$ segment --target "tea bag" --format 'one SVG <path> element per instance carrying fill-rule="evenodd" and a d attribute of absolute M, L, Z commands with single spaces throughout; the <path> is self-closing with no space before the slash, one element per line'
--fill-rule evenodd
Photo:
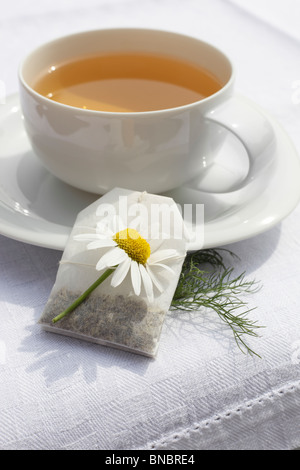
<path fill-rule="evenodd" d="M 108 346 L 119 348 L 152 357 L 156 355 L 163 322 L 172 300 L 178 281 L 185 256 L 188 237 L 181 214 L 173 199 L 141 192 L 117 188 L 106 194 L 79 213 L 66 245 L 58 270 L 56 280 L 39 322 L 43 329 Z M 57 320 L 57 317 L 69 307 L 95 283 L 98 284 L 74 309 Z"/>

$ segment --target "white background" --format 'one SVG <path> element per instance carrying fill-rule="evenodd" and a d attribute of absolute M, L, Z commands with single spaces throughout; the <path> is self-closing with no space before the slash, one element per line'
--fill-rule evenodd
<path fill-rule="evenodd" d="M 0 449 L 132 449 L 136 448 L 201 449 L 291 449 L 300 445 L 300 295 L 300 210 L 299 206 L 289 217 L 269 232 L 228 247 L 242 258 L 235 268 L 261 281 L 264 289 L 250 298 L 250 305 L 258 307 L 253 315 L 265 328 L 260 339 L 251 339 L 251 346 L 262 355 L 262 359 L 252 358 L 239 352 L 225 326 L 210 312 L 196 316 L 170 314 L 163 332 L 159 354 L 155 361 L 42 332 L 36 324 L 53 285 L 61 253 L 0 237 Z M 240 0 L 77 0 L 57 1 L 11 0 L 0 5 L 0 78 L 8 95 L 18 92 L 17 69 L 22 57 L 39 44 L 61 35 L 88 29 L 122 26 L 141 26 L 166 29 L 186 33 L 205 40 L 221 48 L 233 59 L 237 72 L 236 90 L 263 107 L 281 123 L 300 152 L 300 9 L 298 0 L 258 0 L 249 2 Z"/>

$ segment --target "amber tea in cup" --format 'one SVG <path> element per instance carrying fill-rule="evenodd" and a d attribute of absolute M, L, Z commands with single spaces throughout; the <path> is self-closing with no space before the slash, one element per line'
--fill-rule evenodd
<path fill-rule="evenodd" d="M 76 58 L 70 61 L 55 63 L 41 72 L 33 87 L 40 94 L 55 101 L 68 105 L 80 108 L 108 112 L 145 112 L 178 107 L 201 100 L 213 94 L 222 88 L 222 83 L 211 73 L 204 68 L 194 63 L 163 55 L 119 52 L 121 53 L 103 54 Z"/>
<path fill-rule="evenodd" d="M 19 69 L 20 100 L 25 128 L 34 152 L 49 171 L 64 182 L 83 190 L 102 195 L 115 187 L 160 194 L 175 189 L 196 178 L 202 179 L 214 161 L 229 132 L 233 134 L 243 143 L 249 157 L 248 172 L 244 179 L 235 181 L 229 190 L 234 191 L 252 182 L 270 161 L 268 147 L 274 143 L 274 132 L 265 117 L 240 101 L 234 92 L 234 68 L 229 58 L 217 48 L 199 39 L 172 32 L 139 28 L 118 28 L 83 32 L 59 38 L 40 46 L 25 57 Z M 211 192 L 217 192 L 214 184 Z"/>

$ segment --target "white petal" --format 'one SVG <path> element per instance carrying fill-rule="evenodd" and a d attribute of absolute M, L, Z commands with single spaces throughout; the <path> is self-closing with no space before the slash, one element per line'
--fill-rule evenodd
<path fill-rule="evenodd" d="M 153 286 L 151 278 L 145 268 L 141 263 L 139 266 L 139 267 L 143 283 L 146 293 L 148 300 L 150 303 L 153 302 L 154 298 L 153 291 Z"/>
<path fill-rule="evenodd" d="M 158 262 L 178 256 L 178 252 L 174 249 L 165 249 L 163 250 L 159 250 L 151 254 L 148 261 L 149 264 L 155 264 Z"/>
<path fill-rule="evenodd" d="M 120 285 L 122 283 L 126 276 L 129 270 L 131 264 L 131 260 L 128 256 L 128 258 L 120 264 L 119 265 L 116 269 L 113 275 L 111 282 L 112 287 L 116 287 Z"/>
<path fill-rule="evenodd" d="M 146 265 L 146 269 L 153 283 L 159 291 L 161 294 L 164 290 L 164 288 L 157 278 L 158 277 L 154 274 L 149 265 Z"/>
<path fill-rule="evenodd" d="M 150 246 L 151 252 L 151 253 L 155 254 L 154 253 L 159 250 L 160 247 L 165 240 L 157 239 L 152 239 L 152 238 L 149 240 L 147 240 Z"/>
<path fill-rule="evenodd" d="M 100 225 L 102 224 L 100 223 L 98 224 L 96 229 L 98 236 L 100 239 L 105 238 L 112 238 L 114 234 L 114 232 L 110 229 L 104 225 Z"/>
<path fill-rule="evenodd" d="M 137 229 L 139 229 L 141 221 L 141 217 L 140 216 L 136 216 L 129 224 L 129 228 L 136 229 L 134 230 L 140 231 Z"/>
<path fill-rule="evenodd" d="M 89 241 L 96 240 L 100 239 L 99 235 L 96 233 L 88 233 L 84 234 L 79 234 L 74 236 L 74 240 L 79 241 Z"/>
<path fill-rule="evenodd" d="M 115 247 L 110 250 L 105 254 L 104 254 L 98 262 L 96 266 L 96 270 L 101 270 L 108 267 L 118 266 L 121 262 L 125 261 L 128 257 L 127 253 L 123 250 L 118 247 Z"/>
<path fill-rule="evenodd" d="M 96 249 L 100 248 L 111 247 L 117 246 L 116 242 L 113 241 L 115 240 L 109 239 L 103 239 L 101 240 L 96 240 L 88 244 L 87 247 L 88 250 Z"/>
<path fill-rule="evenodd" d="M 107 257 L 109 259 L 111 253 L 113 252 L 114 248 L 113 248 L 110 250 L 101 257 L 96 265 L 96 270 L 100 271 L 101 270 L 108 267 L 107 262 Z"/>
<path fill-rule="evenodd" d="M 139 296 L 141 291 L 141 276 L 139 266 L 137 262 L 133 260 L 131 262 L 131 278 L 134 291 L 137 296 Z"/>
<path fill-rule="evenodd" d="M 174 270 L 170 267 L 162 263 L 156 263 L 151 266 L 157 266 L 162 267 L 162 268 L 167 270 L 171 273 L 174 274 Z"/>
<path fill-rule="evenodd" d="M 115 215 L 112 219 L 110 225 L 110 227 L 114 234 L 118 233 L 120 231 L 125 229 L 126 228 L 121 217 L 119 215 Z"/>
<path fill-rule="evenodd" d="M 155 240 L 161 242 L 163 241 L 161 234 L 161 229 L 160 225 L 162 225 L 158 222 L 152 221 L 151 226 L 150 224 L 149 231 L 150 229 L 149 237 L 151 240 Z"/>

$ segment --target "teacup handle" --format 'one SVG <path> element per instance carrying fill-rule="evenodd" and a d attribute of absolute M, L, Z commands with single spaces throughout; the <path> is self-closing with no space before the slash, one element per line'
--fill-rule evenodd
<path fill-rule="evenodd" d="M 243 180 L 226 191 L 220 191 L 223 193 L 235 191 L 243 188 L 259 176 L 263 170 L 269 166 L 273 161 L 272 157 L 274 153 L 276 142 L 274 131 L 270 123 L 263 114 L 245 99 L 234 96 L 227 101 L 207 114 L 206 119 L 224 127 L 235 135 L 243 144 L 247 152 L 249 160 L 249 169 L 248 173 Z M 217 191 L 211 191 L 216 193 Z"/>

